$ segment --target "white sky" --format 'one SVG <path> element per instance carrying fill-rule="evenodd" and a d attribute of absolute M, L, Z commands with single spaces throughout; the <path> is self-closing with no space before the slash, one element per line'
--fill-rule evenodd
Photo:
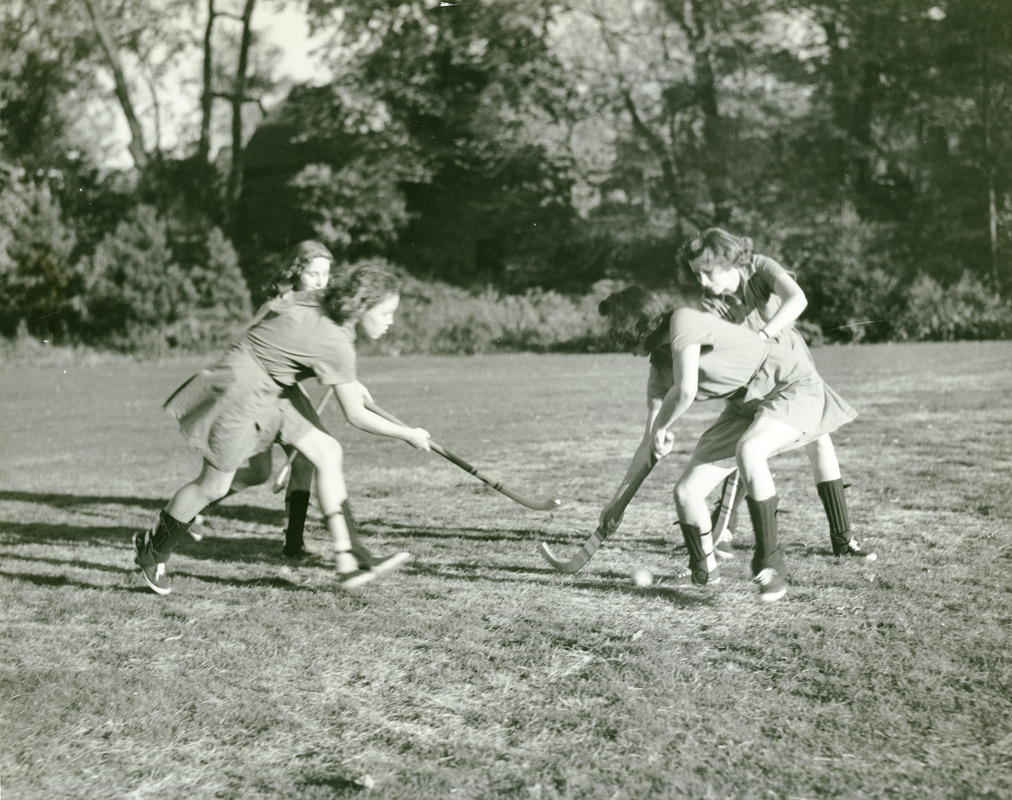
<path fill-rule="evenodd" d="M 310 55 L 313 45 L 309 35 L 309 28 L 304 15 L 291 9 L 285 9 L 280 12 L 262 10 L 254 16 L 254 26 L 267 40 L 281 48 L 285 53 L 279 65 L 279 73 L 283 76 L 299 82 L 308 81 L 319 75 L 319 69 L 314 67 Z"/>
<path fill-rule="evenodd" d="M 268 104 L 280 101 L 292 84 L 324 80 L 327 74 L 326 70 L 314 62 L 311 54 L 314 46 L 304 14 L 290 9 L 277 11 L 265 3 L 254 10 L 253 29 L 260 37 L 281 50 L 282 55 L 276 70 L 276 76 L 282 88 L 278 96 L 267 99 Z M 113 94 L 110 77 L 108 95 L 105 101 L 93 106 L 86 120 L 77 121 L 82 128 L 90 129 L 89 139 L 108 143 L 103 165 L 115 169 L 129 168 L 133 163 L 128 151 L 129 131 L 121 109 Z M 197 99 L 189 96 L 173 98 L 164 88 L 158 98 L 162 104 L 160 146 L 169 153 L 179 140 L 178 129 L 180 125 L 190 125 L 199 112 Z M 154 122 L 151 117 L 149 98 L 139 94 L 135 100 L 145 133 L 147 147 L 153 147 L 155 142 Z M 218 135 L 211 143 L 215 149 L 225 144 Z M 183 140 L 193 141 L 196 137 L 189 131 Z M 169 88 L 174 78 L 168 77 L 164 85 Z M 110 128 L 115 131 L 111 138 L 107 133 Z"/>

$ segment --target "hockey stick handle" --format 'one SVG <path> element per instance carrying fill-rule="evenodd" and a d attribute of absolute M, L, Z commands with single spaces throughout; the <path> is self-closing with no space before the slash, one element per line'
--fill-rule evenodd
<path fill-rule="evenodd" d="M 554 498 L 542 499 L 529 499 L 515 493 L 505 487 L 500 483 L 483 474 L 476 468 L 438 443 L 430 439 L 429 444 L 431 450 L 473 476 L 493 489 L 519 504 L 534 510 L 552 510 L 560 504 L 558 499 Z M 380 407 L 370 400 L 366 400 L 364 404 L 367 409 L 395 424 L 405 427 L 411 427 Z"/>
<path fill-rule="evenodd" d="M 277 493 L 284 489 L 287 483 L 293 462 L 298 453 L 294 448 L 288 456 L 285 463 L 279 472 L 273 484 L 273 492 Z M 332 387 L 328 387 L 323 397 L 315 408 L 316 414 L 319 415 L 326 407 L 335 393 Z M 301 386 L 297 384 L 298 390 L 305 394 L 305 390 Z"/>

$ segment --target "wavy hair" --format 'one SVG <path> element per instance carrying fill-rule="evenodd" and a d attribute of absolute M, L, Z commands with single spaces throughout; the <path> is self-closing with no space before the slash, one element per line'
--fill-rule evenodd
<path fill-rule="evenodd" d="M 679 263 L 684 273 L 696 280 L 691 270 L 691 263 L 702 257 L 720 256 L 736 267 L 746 268 L 750 265 L 754 252 L 753 240 L 749 237 L 737 236 L 717 227 L 704 230 L 686 241 L 679 250 L 678 257 Z"/>
<path fill-rule="evenodd" d="M 313 240 L 305 240 L 292 247 L 286 257 L 285 264 L 268 282 L 265 287 L 268 297 L 278 297 L 295 290 L 304 271 L 316 258 L 327 258 L 333 266 L 335 259 L 330 250 L 320 242 Z"/>
<path fill-rule="evenodd" d="M 321 292 L 320 307 L 324 314 L 338 324 L 343 324 L 350 320 L 356 320 L 369 309 L 389 298 L 400 294 L 401 282 L 389 264 L 379 260 L 367 260 L 340 271 L 331 281 L 330 285 Z"/>
<path fill-rule="evenodd" d="M 598 310 L 600 315 L 606 318 L 607 334 L 612 345 L 621 350 L 631 352 L 643 344 L 648 351 L 653 349 L 659 334 L 667 322 L 672 309 L 656 295 L 638 286 L 633 285 L 613 293 L 599 303 Z"/>

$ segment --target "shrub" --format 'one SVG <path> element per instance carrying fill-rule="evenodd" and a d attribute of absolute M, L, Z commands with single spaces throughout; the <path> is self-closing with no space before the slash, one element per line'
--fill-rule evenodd
<path fill-rule="evenodd" d="M 251 314 L 249 296 L 241 276 L 235 252 L 218 229 L 210 229 L 202 246 L 195 248 L 191 239 L 187 244 L 196 261 L 181 267 L 175 259 L 169 241 L 167 224 L 151 206 L 139 206 L 109 235 L 100 242 L 93 256 L 86 260 L 84 270 L 89 276 L 88 308 L 90 341 L 119 349 L 159 354 L 169 349 L 206 350 L 231 340 Z"/>
<path fill-rule="evenodd" d="M 908 291 L 906 308 L 895 321 L 896 339 L 914 341 L 944 341 L 998 339 L 1012 338 L 1012 305 L 968 274 L 964 274 L 954 286 L 944 287 L 926 274 L 918 277 Z"/>
<path fill-rule="evenodd" d="M 791 229 L 780 235 L 784 267 L 794 271 L 810 303 L 801 320 L 809 326 L 818 326 L 827 340 L 851 342 L 888 340 L 891 336 L 891 322 L 902 277 L 884 255 L 883 239 L 887 234 L 885 227 L 861 221 L 852 207 L 845 206 L 841 213 L 815 220 L 812 225 Z M 810 327 L 806 336 L 811 341 L 819 335 Z"/>
<path fill-rule="evenodd" d="M 20 328 L 43 339 L 63 338 L 73 330 L 77 315 L 75 310 L 83 288 L 80 276 L 72 265 L 72 252 L 75 246 L 75 235 L 63 222 L 60 207 L 45 185 L 14 181 L 0 192 L 0 333 L 10 337 Z"/>
<path fill-rule="evenodd" d="M 445 284 L 427 283 L 407 278 L 397 323 L 378 345 L 383 352 L 394 353 L 471 354 L 497 352 L 568 350 L 600 350 L 600 327 L 597 304 L 603 296 L 598 292 L 579 298 L 572 298 L 555 292 L 531 290 L 519 295 L 503 295 L 491 289 L 475 293 Z"/>

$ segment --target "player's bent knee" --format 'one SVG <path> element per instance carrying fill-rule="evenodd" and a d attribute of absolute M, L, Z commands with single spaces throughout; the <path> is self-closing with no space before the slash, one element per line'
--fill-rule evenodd
<path fill-rule="evenodd" d="M 680 480 L 675 484 L 673 492 L 674 496 L 674 501 L 677 508 L 684 508 L 697 501 L 703 500 L 695 489 L 689 484 Z"/>
<path fill-rule="evenodd" d="M 767 462 L 771 452 L 769 447 L 756 439 L 741 439 L 738 444 L 736 450 L 736 461 L 742 473 L 747 475 L 756 467 Z"/>
<path fill-rule="evenodd" d="M 319 471 L 339 470 L 343 470 L 343 449 L 337 441 L 328 437 L 329 440 L 321 446 L 318 456 L 318 460 L 314 465 Z"/>

